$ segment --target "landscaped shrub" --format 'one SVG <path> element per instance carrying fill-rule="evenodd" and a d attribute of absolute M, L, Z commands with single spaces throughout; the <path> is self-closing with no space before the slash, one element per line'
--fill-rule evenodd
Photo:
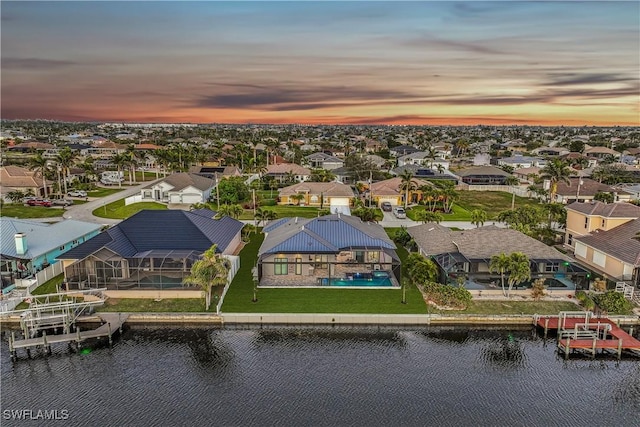
<path fill-rule="evenodd" d="M 472 298 L 470 292 L 461 286 L 457 287 L 439 284 L 434 282 L 427 282 L 421 285 L 423 291 L 427 298 L 440 306 L 445 306 L 463 310 L 467 308 L 471 302 Z"/>
<path fill-rule="evenodd" d="M 592 286 L 593 290 L 597 292 L 602 292 L 606 291 L 607 283 L 605 279 L 600 278 L 593 280 Z"/>
<path fill-rule="evenodd" d="M 619 314 L 623 315 L 632 313 L 633 305 L 630 301 L 626 299 L 622 293 L 613 291 L 608 291 L 602 294 L 594 296 L 595 303 L 600 307 L 600 309 L 610 314 Z"/>
<path fill-rule="evenodd" d="M 589 294 L 588 294 L 584 291 L 581 290 L 576 292 L 576 299 L 585 309 L 590 311 L 594 309 L 595 307 L 595 303 Z"/>
<path fill-rule="evenodd" d="M 396 231 L 393 238 L 393 241 L 398 244 L 402 246 L 406 246 L 412 238 L 408 232 L 407 232 L 406 228 L 402 227 L 401 229 L 397 230 Z"/>
<path fill-rule="evenodd" d="M 531 291 L 531 295 L 534 300 L 538 300 L 542 298 L 545 294 L 545 285 L 544 287 L 545 279 L 543 278 L 539 278 L 534 281 L 532 285 Z"/>

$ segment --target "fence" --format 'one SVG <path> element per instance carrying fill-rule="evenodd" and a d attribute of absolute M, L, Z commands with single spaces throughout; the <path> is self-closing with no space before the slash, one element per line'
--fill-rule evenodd
<path fill-rule="evenodd" d="M 224 298 L 233 279 L 238 271 L 240 267 L 240 257 L 232 255 L 222 255 L 231 262 L 230 268 L 227 280 L 227 283 L 224 288 L 221 296 L 218 302 L 217 307 L 217 313 L 220 313 L 221 307 L 223 303 Z"/>
<path fill-rule="evenodd" d="M 42 270 L 36 274 L 36 282 L 28 287 L 27 294 L 31 294 L 35 289 L 49 280 L 63 273 L 63 267 L 62 262 L 57 262 Z"/>
<path fill-rule="evenodd" d="M 506 192 L 514 194 L 521 197 L 527 197 L 531 196 L 531 195 L 527 188 L 519 186 L 497 185 L 476 185 L 460 184 L 459 188 L 463 190 L 474 191 L 495 191 Z"/>
<path fill-rule="evenodd" d="M 125 205 L 128 205 L 141 202 L 143 201 L 142 196 L 143 195 L 138 194 L 136 195 L 130 196 L 126 198 L 125 199 Z"/>

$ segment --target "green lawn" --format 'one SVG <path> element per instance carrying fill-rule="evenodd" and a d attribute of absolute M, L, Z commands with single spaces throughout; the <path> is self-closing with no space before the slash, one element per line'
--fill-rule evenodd
<path fill-rule="evenodd" d="M 120 192 L 121 191 L 125 189 L 123 188 L 99 188 L 99 189 L 88 191 L 87 194 L 88 197 L 103 197 Z"/>
<path fill-rule="evenodd" d="M 386 314 L 391 313 L 404 314 L 427 313 L 427 308 L 419 291 L 415 287 L 407 290 L 407 304 L 402 304 L 402 291 L 398 289 L 380 290 L 326 288 L 310 289 L 258 289 L 258 302 L 252 302 L 253 294 L 253 284 L 251 270 L 257 259 L 257 252 L 264 238 L 262 234 L 252 235 L 252 241 L 246 245 L 240 253 L 241 261 L 241 266 L 228 291 L 222 308 L 223 312 L 272 313 L 373 313 Z M 402 248 L 397 251 L 402 261 L 406 258 L 407 252 Z"/>
<path fill-rule="evenodd" d="M 201 299 L 186 298 L 182 299 L 163 299 L 159 301 L 152 299 L 119 299 L 109 298 L 103 306 L 98 307 L 96 311 L 101 312 L 205 312 L 205 302 L 203 298 Z M 212 310 L 215 311 L 215 306 L 212 304 Z"/>
<path fill-rule="evenodd" d="M 121 199 L 96 209 L 91 213 L 95 216 L 103 218 L 118 219 L 125 219 L 142 210 L 166 210 L 167 206 L 159 203 L 151 202 L 143 202 L 126 205 L 124 199 Z"/>
<path fill-rule="evenodd" d="M 470 212 L 475 209 L 481 209 L 487 212 L 489 219 L 494 219 L 500 212 L 511 209 L 511 205 L 512 197 L 511 193 L 503 192 L 481 191 L 458 191 L 459 197 L 455 204 Z M 515 207 L 517 208 L 526 205 L 539 205 L 538 201 L 534 199 L 530 199 L 517 196 L 515 198 Z"/>
<path fill-rule="evenodd" d="M 65 213 L 63 209 L 51 207 L 33 206 L 25 206 L 21 204 L 4 204 L 0 210 L 1 217 L 2 216 L 17 218 L 42 218 L 61 217 Z"/>
<path fill-rule="evenodd" d="M 582 308 L 572 302 L 538 301 L 479 301 L 473 300 L 470 305 L 466 310 L 456 311 L 441 311 L 431 307 L 431 313 L 452 314 L 474 314 L 491 315 L 522 314 L 530 315 L 537 314 L 545 314 L 556 315 L 562 311 L 582 311 Z"/>
<path fill-rule="evenodd" d="M 471 221 L 471 213 L 465 209 L 455 204 L 454 204 L 452 208 L 452 212 L 448 214 L 440 213 L 443 217 L 444 221 Z M 417 213 L 426 209 L 427 207 L 420 205 L 407 209 L 407 217 L 417 222 Z"/>
<path fill-rule="evenodd" d="M 50 294 L 57 293 L 58 287 L 64 280 L 64 276 L 65 275 L 61 274 L 49 280 L 40 286 L 35 289 L 32 294 L 33 296 Z M 23 302 L 16 306 L 16 310 L 28 309 L 29 305 L 25 302 Z"/>
<path fill-rule="evenodd" d="M 315 207 L 306 207 L 283 205 L 279 205 L 275 206 L 265 206 L 264 209 L 274 210 L 277 214 L 277 218 L 291 217 L 314 218 L 318 216 L 319 208 Z M 244 220 L 249 220 L 254 218 L 253 210 L 249 209 L 250 210 L 245 210 L 239 219 Z M 329 209 L 328 205 L 326 208 Z"/>

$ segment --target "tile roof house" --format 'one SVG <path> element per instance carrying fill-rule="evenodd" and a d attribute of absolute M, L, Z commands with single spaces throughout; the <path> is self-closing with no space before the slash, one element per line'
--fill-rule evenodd
<path fill-rule="evenodd" d="M 5 217 L 0 217 L 0 234 L 1 238 L 0 269 L 4 285 L 10 285 L 16 279 L 29 276 L 56 262 L 56 258 L 86 241 L 99 233 L 101 225 L 74 220 L 66 220 L 52 224 Z"/>
<path fill-rule="evenodd" d="M 333 170 L 341 167 L 344 165 L 344 161 L 337 157 L 322 152 L 318 152 L 312 154 L 305 157 L 306 162 L 309 164 L 312 169 L 318 169 Z"/>
<path fill-rule="evenodd" d="M 465 285 L 468 289 L 483 290 L 495 287 L 495 283 L 499 283 L 499 274 L 489 272 L 490 257 L 503 253 L 523 252 L 530 259 L 532 274 L 532 279 L 543 278 L 548 279 L 548 287 L 574 291 L 576 282 L 582 284 L 586 279 L 586 271 L 573 264 L 571 259 L 557 250 L 516 230 L 496 227 L 492 225 L 469 230 L 455 231 L 434 223 L 428 223 L 406 229 L 417 244 L 421 254 L 435 261 L 438 266 L 442 283 L 456 283 L 459 275 L 469 279 Z"/>
<path fill-rule="evenodd" d="M 337 209 L 343 209 L 342 212 L 347 212 L 351 203 L 351 199 L 355 196 L 354 192 L 350 186 L 339 182 L 303 182 L 280 189 L 279 194 L 278 204 L 283 205 L 290 205 L 313 206 L 325 208 L 330 208 L 333 212 Z M 295 197 L 297 195 L 303 196 L 299 202 Z"/>
<path fill-rule="evenodd" d="M 209 200 L 212 191 L 215 187 L 216 181 L 196 174 L 188 173 L 175 173 L 159 181 L 144 187 L 141 191 L 141 201 L 152 201 L 176 204 L 186 204 L 203 203 Z"/>
<path fill-rule="evenodd" d="M 388 202 L 394 205 L 403 205 L 406 193 L 401 191 L 402 177 L 395 177 L 386 180 L 375 182 L 370 185 L 371 199 L 375 201 L 378 206 L 384 202 Z M 431 183 L 425 180 L 413 177 L 412 181 L 416 184 L 416 189 L 409 192 L 409 203 L 417 203 L 422 197 L 422 192 L 419 187 L 432 185 Z"/>
<path fill-rule="evenodd" d="M 266 236 L 258 252 L 258 277 L 261 286 L 397 286 L 400 279 L 400 260 L 395 251 L 396 247 L 381 226 L 373 223 L 363 222 L 357 217 L 334 214 L 311 219 L 295 218 L 283 218 L 268 224 L 263 230 Z"/>
<path fill-rule="evenodd" d="M 292 180 L 296 182 L 303 182 L 308 180 L 311 174 L 311 169 L 292 163 L 282 163 L 280 164 L 276 164 L 268 165 L 264 174 L 264 178 L 272 178 L 279 182 L 286 182 Z"/>
<path fill-rule="evenodd" d="M 156 289 L 181 288 L 183 279 L 190 274 L 191 265 L 208 249 L 216 243 L 218 253 L 226 255 L 234 254 L 241 243 L 242 222 L 226 216 L 220 219 L 214 219 L 215 212 L 205 209 L 191 211 L 171 210 L 143 210 L 59 257 L 65 264 L 65 277 L 71 285 L 85 285 L 119 290 L 137 288 Z"/>
<path fill-rule="evenodd" d="M 606 184 L 600 183 L 592 179 L 583 177 L 574 176 L 569 178 L 569 183 L 560 180 L 557 184 L 557 190 L 554 202 L 565 204 L 577 201 L 591 201 L 597 193 L 603 192 L 615 194 L 615 202 L 632 200 L 632 194 L 627 192 L 622 189 L 618 190 Z"/>
<path fill-rule="evenodd" d="M 608 230 L 596 230 L 587 235 L 576 238 L 574 256 L 578 260 L 615 281 L 623 281 L 640 289 L 640 217 Z"/>
<path fill-rule="evenodd" d="M 40 196 L 44 196 L 45 192 L 45 182 L 47 186 L 47 194 L 51 194 L 53 182 L 48 180 L 43 181 L 42 176 L 37 176 L 35 172 L 18 166 L 9 165 L 0 167 L 0 193 L 3 198 L 10 192 L 14 191 L 31 192 L 35 195 Z"/>

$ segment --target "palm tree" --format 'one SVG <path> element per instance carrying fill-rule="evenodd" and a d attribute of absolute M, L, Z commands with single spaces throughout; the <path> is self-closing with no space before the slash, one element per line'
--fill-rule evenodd
<path fill-rule="evenodd" d="M 477 227 L 483 226 L 487 219 L 487 212 L 481 209 L 476 209 L 472 211 L 471 212 L 471 223 Z"/>
<path fill-rule="evenodd" d="M 138 159 L 136 155 L 135 146 L 134 144 L 129 144 L 126 150 L 123 154 L 127 160 L 127 163 L 129 167 L 129 186 L 136 182 L 135 173 Z"/>
<path fill-rule="evenodd" d="M 221 216 L 228 216 L 237 219 L 244 211 L 244 210 L 240 205 L 234 204 L 235 205 L 223 204 L 225 205 L 221 205 L 218 211 L 218 215 Z"/>
<path fill-rule="evenodd" d="M 25 197 L 25 193 L 19 190 L 14 190 L 7 193 L 7 198 L 13 203 L 20 203 Z"/>
<path fill-rule="evenodd" d="M 405 210 L 406 210 L 411 190 L 414 191 L 417 187 L 417 183 L 413 179 L 414 173 L 409 170 L 404 170 L 400 176 L 401 180 L 400 188 L 399 189 L 405 193 L 404 202 L 404 206 Z"/>
<path fill-rule="evenodd" d="M 208 250 L 203 253 L 200 260 L 193 263 L 189 277 L 185 278 L 183 283 L 188 286 L 191 285 L 200 287 L 204 295 L 205 299 L 206 310 L 209 310 L 211 303 L 211 291 L 213 287 L 224 286 L 227 284 L 230 265 L 229 261 L 216 253 L 217 245 L 213 244 Z"/>
<path fill-rule="evenodd" d="M 417 219 L 424 223 L 432 222 L 434 223 L 438 223 L 442 222 L 444 218 L 443 217 L 440 213 L 425 210 L 421 210 L 421 211 L 417 213 Z"/>
<path fill-rule="evenodd" d="M 263 220 L 266 224 L 266 222 L 277 218 L 277 213 L 273 210 L 261 208 L 258 208 L 256 211 L 255 218 L 258 222 L 258 226 Z"/>
<path fill-rule="evenodd" d="M 449 213 L 452 209 L 453 203 L 458 197 L 458 193 L 455 189 L 453 183 L 449 181 L 442 182 L 443 187 L 440 190 L 440 197 L 442 198 L 444 211 L 445 213 Z"/>
<path fill-rule="evenodd" d="M 42 156 L 42 152 L 38 152 L 29 162 L 29 169 L 33 171 L 37 174 L 41 174 L 44 190 L 44 197 L 47 198 L 48 196 L 48 191 L 46 179 L 46 173 L 48 169 L 48 160 Z"/>
<path fill-rule="evenodd" d="M 510 259 L 508 255 L 504 252 L 497 255 L 492 255 L 489 266 L 489 270 L 491 273 L 498 272 L 500 273 L 501 285 L 503 293 L 506 297 L 506 294 L 504 282 L 504 276 L 505 272 L 509 270 L 510 264 Z"/>
<path fill-rule="evenodd" d="M 514 176 L 509 176 L 505 179 L 504 184 L 510 186 L 511 186 L 512 197 L 511 210 L 514 210 L 515 206 L 515 189 L 514 187 L 519 184 L 519 179 Z"/>
<path fill-rule="evenodd" d="M 507 295 L 509 297 L 513 286 L 526 280 L 531 280 L 531 271 L 530 262 L 527 256 L 521 252 L 515 252 L 509 255 L 509 265 L 508 270 L 509 276 L 508 283 L 509 285 Z"/>
<path fill-rule="evenodd" d="M 296 194 L 289 196 L 289 198 L 295 201 L 296 201 L 297 205 L 300 205 L 301 201 L 305 199 L 305 195 L 303 194 L 297 193 L 299 194 Z"/>
<path fill-rule="evenodd" d="M 64 194 L 67 194 L 68 190 L 67 185 L 68 178 L 70 174 L 69 171 L 74 162 L 76 155 L 67 145 L 61 150 L 60 150 L 56 156 L 55 160 L 58 165 L 61 169 L 62 173 L 62 179 L 64 186 Z"/>
<path fill-rule="evenodd" d="M 111 162 L 116 166 L 118 173 L 118 183 L 120 188 L 122 185 L 122 181 L 120 178 L 120 174 L 123 168 L 123 167 L 127 165 L 128 161 L 127 157 L 123 154 L 117 154 L 112 157 Z"/>
<path fill-rule="evenodd" d="M 568 167 L 566 162 L 561 159 L 553 159 L 545 165 L 541 171 L 541 178 L 550 180 L 550 201 L 554 202 L 557 191 L 557 186 L 560 181 L 563 181 L 570 185 L 570 181 L 569 177 L 575 173 Z"/>

